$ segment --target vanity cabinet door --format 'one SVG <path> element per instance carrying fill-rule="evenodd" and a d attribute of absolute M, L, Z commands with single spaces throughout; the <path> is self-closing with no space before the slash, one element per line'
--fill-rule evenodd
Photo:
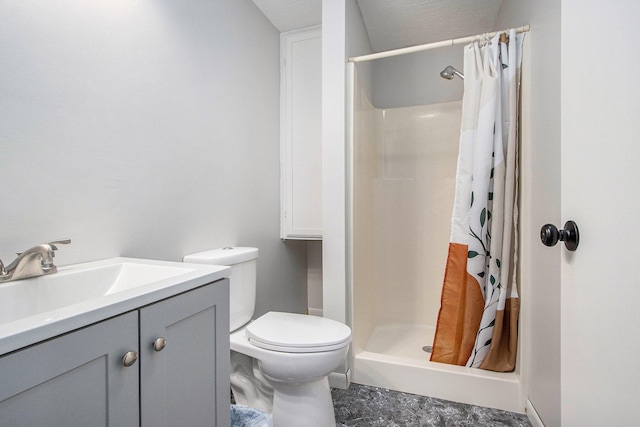
<path fill-rule="evenodd" d="M 128 367 L 123 366 L 122 357 L 129 351 L 138 351 L 138 311 L 133 311 L 0 357 L 0 427 L 40 427 L 63 426 L 68 427 L 115 426 L 122 427 L 139 425 L 139 371 L 137 362 Z"/>
<path fill-rule="evenodd" d="M 140 309 L 141 397 L 141 425 L 150 427 L 199 426 L 230 426 L 229 395 L 229 280 L 225 279 L 211 285 L 207 285 Z"/>

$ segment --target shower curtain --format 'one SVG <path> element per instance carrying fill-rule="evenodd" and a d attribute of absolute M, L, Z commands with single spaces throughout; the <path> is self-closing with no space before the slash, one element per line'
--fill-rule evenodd
<path fill-rule="evenodd" d="M 519 304 L 515 281 L 517 248 L 517 109 L 522 41 L 523 35 L 511 30 L 507 41 L 506 34 L 498 35 L 482 47 L 476 42 L 464 48 L 464 89 L 460 145 L 456 178 L 456 191 L 451 226 L 451 234 L 438 318 L 431 359 L 433 361 L 506 372 L 515 369 Z"/>

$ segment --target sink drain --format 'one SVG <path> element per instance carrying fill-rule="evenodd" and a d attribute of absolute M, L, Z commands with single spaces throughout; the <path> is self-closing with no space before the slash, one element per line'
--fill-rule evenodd
<path fill-rule="evenodd" d="M 423 346 L 422 349 L 424 352 L 431 353 L 432 351 L 432 346 Z"/>

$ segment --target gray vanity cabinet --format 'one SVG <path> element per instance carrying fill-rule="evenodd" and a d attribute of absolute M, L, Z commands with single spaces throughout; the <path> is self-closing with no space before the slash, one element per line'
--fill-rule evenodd
<path fill-rule="evenodd" d="M 229 309 L 228 278 L 140 308 L 0 357 L 0 427 L 48 427 L 55 426 L 74 427 L 109 426 L 113 427 L 142 426 L 229 426 Z M 123 366 L 123 356 L 129 352 L 136 352 L 139 358 L 130 366 Z"/>
<path fill-rule="evenodd" d="M 139 426 L 139 376 L 137 364 L 127 368 L 122 365 L 122 356 L 129 351 L 138 351 L 138 312 L 130 312 L 119 316 L 15 352 L 0 358 L 0 425 L 4 427 L 99 426 Z"/>
<path fill-rule="evenodd" d="M 160 302 L 140 310 L 141 402 L 141 426 L 146 427 L 205 426 L 209 427 L 214 425 L 228 427 L 230 423 L 229 406 L 229 384 L 230 372 L 228 287 L 218 286 L 206 286 Z M 226 301 L 226 304 L 213 304 L 212 301 Z"/>

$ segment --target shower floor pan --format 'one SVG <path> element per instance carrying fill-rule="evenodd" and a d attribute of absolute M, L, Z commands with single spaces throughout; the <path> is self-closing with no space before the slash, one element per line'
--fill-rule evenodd
<path fill-rule="evenodd" d="M 445 364 L 429 361 L 430 354 L 424 351 L 423 347 L 432 345 L 435 328 L 430 326 L 399 324 L 391 324 L 376 327 L 363 349 L 355 349 L 353 381 L 357 383 L 470 404 L 523 413 L 525 408 L 525 400 L 522 394 L 519 375 L 515 373 L 502 373 Z"/>
<path fill-rule="evenodd" d="M 422 347 L 431 347 L 435 332 L 435 328 L 430 326 L 398 324 L 379 326 L 374 330 L 365 347 L 366 351 L 374 353 L 383 353 L 391 356 L 404 357 L 419 360 L 429 360 L 431 354 L 424 351 Z"/>

